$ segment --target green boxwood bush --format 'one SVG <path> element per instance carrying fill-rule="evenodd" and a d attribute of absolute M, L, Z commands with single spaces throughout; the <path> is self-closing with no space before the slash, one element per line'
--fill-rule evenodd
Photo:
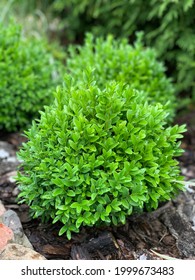
<path fill-rule="evenodd" d="M 105 40 L 102 38 L 98 38 L 94 39 L 93 35 L 87 34 L 84 46 L 79 46 L 77 47 L 71 46 L 69 50 L 70 54 L 69 58 L 67 61 L 67 67 L 72 76 L 79 82 L 80 78 L 83 74 L 84 69 L 88 67 L 94 70 L 93 74 L 98 85 L 103 88 L 107 80 L 112 80 L 121 81 L 130 85 L 136 89 L 141 90 L 149 102 L 160 102 L 165 106 L 169 115 L 169 119 L 173 118 L 176 106 L 176 100 L 174 88 L 170 80 L 166 77 L 164 65 L 158 61 L 157 62 L 155 51 L 150 48 L 144 48 L 141 39 L 143 34 L 139 33 L 134 46 L 128 44 L 127 40 L 114 40 L 113 36 L 108 36 Z"/>
<path fill-rule="evenodd" d="M 165 61 L 168 68 L 168 74 L 173 77 L 177 88 L 177 92 L 184 93 L 191 97 L 193 95 L 195 101 L 195 85 L 194 81 L 195 71 L 195 38 L 194 31 L 195 9 L 195 0 L 178 1 L 170 0 L 135 0 L 98 0 L 94 1 L 90 0 L 71 0 L 67 1 L 61 0 L 47 0 L 43 1 L 35 0 L 28 1 L 20 0 L 20 4 L 16 1 L 12 1 L 11 9 L 7 9 L 9 12 L 6 16 L 10 15 L 10 10 L 12 10 L 21 16 L 27 13 L 34 14 L 38 9 L 46 17 L 51 26 L 55 26 L 55 31 L 60 37 L 63 42 L 82 42 L 86 32 L 90 32 L 97 36 L 103 36 L 111 34 L 117 37 L 128 38 L 131 44 L 134 40 L 136 32 L 142 30 L 145 34 L 144 38 L 147 44 L 155 48 L 161 60 Z M 57 19 L 60 24 L 53 24 Z M 7 2 L 5 0 L 5 7 Z"/>
<path fill-rule="evenodd" d="M 2 25 L 0 27 L 0 129 L 11 131 L 23 130 L 30 123 L 32 119 L 38 116 L 40 110 L 53 99 L 53 93 L 61 75 L 62 63 L 56 61 L 49 50 L 49 46 L 44 40 L 33 38 L 23 38 L 22 31 L 20 26 L 12 22 L 6 27 Z"/>
<path fill-rule="evenodd" d="M 173 77 L 177 87 L 177 91 L 188 93 L 188 96 L 193 95 L 195 101 L 195 86 L 194 82 L 195 68 L 195 38 L 194 31 L 195 9 L 195 0 L 178 1 L 168 0 L 164 1 L 154 0 L 106 0 L 108 1 L 100 0 L 95 1 L 81 0 L 71 0 L 67 1 L 59 0 L 53 0 L 50 9 L 63 20 L 65 33 L 72 40 L 81 40 L 86 32 L 92 32 L 95 36 L 106 35 L 110 33 L 118 37 L 125 37 L 129 38 L 131 43 L 137 30 L 143 30 L 145 34 L 145 39 L 148 45 L 154 47 L 158 53 L 160 59 L 165 61 L 169 68 L 169 73 Z"/>
<path fill-rule="evenodd" d="M 17 180 L 19 185 L 21 203 L 26 202 L 30 207 L 34 217 L 41 217 L 45 222 L 50 219 L 54 222 L 60 221 L 63 225 L 59 234 L 66 232 L 68 238 L 71 238 L 71 232 L 78 232 L 81 226 L 89 226 L 105 224 L 124 224 L 129 215 L 138 211 L 149 211 L 158 207 L 159 203 L 170 199 L 182 188 L 180 172 L 176 158 L 182 153 L 178 139 L 182 137 L 181 133 L 186 130 L 184 126 L 166 127 L 166 112 L 161 104 L 149 105 L 141 93 L 122 83 L 108 82 L 104 89 L 97 86 L 90 74 L 85 74 L 86 82 L 79 85 L 73 80 L 67 77 L 63 87 L 58 87 L 55 97 L 55 103 L 45 108 L 38 123 L 34 122 L 32 126 L 26 133 L 29 141 L 25 143 L 19 153 L 19 158 L 23 161 L 21 170 L 18 174 Z"/>

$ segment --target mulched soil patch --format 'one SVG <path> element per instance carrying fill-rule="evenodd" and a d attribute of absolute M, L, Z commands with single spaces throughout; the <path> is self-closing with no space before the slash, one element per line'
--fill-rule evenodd
<path fill-rule="evenodd" d="M 195 222 L 195 188 L 190 186 L 185 193 L 181 193 L 177 198 L 163 205 L 153 212 L 130 216 L 124 226 L 114 227 L 103 227 L 83 228 L 79 234 L 74 234 L 69 242 L 65 236 L 59 236 L 58 234 L 61 224 L 42 224 L 39 219 L 32 220 L 29 215 L 29 208 L 25 205 L 18 205 L 16 201 L 17 191 L 15 183 L 6 181 L 6 174 L 3 174 L 0 179 L 0 197 L 7 209 L 12 209 L 17 212 L 21 220 L 25 233 L 32 244 L 35 250 L 43 255 L 48 259 L 113 259 L 117 260 L 150 259 L 165 259 L 169 258 L 190 259 L 195 259 L 195 232 L 194 228 Z M 182 124 L 186 122 L 188 130 L 182 142 L 182 146 L 185 150 L 183 156 L 179 158 L 182 172 L 186 180 L 191 180 L 195 178 L 195 110 L 177 119 L 176 123 Z M 26 138 L 17 133 L 13 134 L 7 134 L 0 132 L 0 140 L 10 143 L 16 150 Z"/>

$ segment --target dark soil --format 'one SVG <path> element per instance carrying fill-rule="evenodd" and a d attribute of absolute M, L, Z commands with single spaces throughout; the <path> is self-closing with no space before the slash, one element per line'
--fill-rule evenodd
<path fill-rule="evenodd" d="M 32 220 L 29 215 L 29 208 L 25 205 L 18 205 L 16 201 L 17 189 L 14 182 L 8 182 L 7 177 L 9 173 L 15 171 L 11 166 L 0 178 L 0 197 L 7 209 L 12 209 L 17 212 L 21 220 L 25 233 L 34 247 L 35 250 L 43 255 L 48 259 L 113 259 L 117 260 L 146 259 L 165 259 L 169 258 L 190 259 L 195 259 L 195 187 L 189 186 L 186 192 L 181 194 L 173 200 L 163 205 L 153 212 L 130 216 L 125 225 L 119 227 L 83 228 L 79 234 L 74 234 L 70 242 L 65 236 L 59 236 L 58 234 L 61 224 L 42 224 L 39 219 Z M 182 146 L 185 150 L 183 156 L 179 158 L 182 173 L 186 180 L 190 180 L 195 179 L 195 111 L 192 111 L 177 119 L 176 123 L 182 124 L 186 122 L 188 130 L 182 142 Z M 16 151 L 25 139 L 19 133 L 13 134 L 0 133 L 0 140 L 10 144 Z"/>

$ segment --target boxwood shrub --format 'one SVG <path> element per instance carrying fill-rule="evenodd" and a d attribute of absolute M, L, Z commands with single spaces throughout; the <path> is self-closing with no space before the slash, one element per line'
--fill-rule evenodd
<path fill-rule="evenodd" d="M 15 131 L 26 128 L 33 118 L 37 117 L 39 110 L 43 108 L 44 105 L 49 103 L 54 98 L 53 93 L 61 75 L 59 69 L 62 69 L 62 63 L 56 61 L 48 49 L 48 43 L 42 39 L 30 38 L 24 38 L 22 35 L 22 31 L 21 27 L 13 22 L 12 22 L 7 26 L 0 25 L 0 128 L 9 131 Z"/>
<path fill-rule="evenodd" d="M 113 36 L 109 36 L 105 39 L 101 38 L 94 38 L 92 34 L 87 34 L 84 46 L 76 46 L 78 47 L 71 46 L 69 50 L 70 54 L 67 62 L 67 66 L 70 73 L 79 83 L 80 77 L 82 81 L 83 70 L 87 67 L 95 70 L 93 74 L 98 85 L 103 88 L 107 80 L 112 80 L 121 81 L 130 85 L 136 89 L 143 91 L 144 96 L 150 103 L 159 102 L 163 104 L 169 113 L 169 120 L 173 118 L 176 106 L 176 101 L 174 88 L 170 80 L 165 76 L 165 68 L 161 62 L 157 61 L 154 49 L 144 47 L 141 40 L 143 34 L 140 32 L 134 46 L 128 44 L 127 40 L 115 40 Z"/>
<path fill-rule="evenodd" d="M 166 127 L 166 112 L 161 104 L 150 105 L 145 99 L 144 95 L 124 83 L 108 82 L 104 88 L 99 88 L 90 74 L 86 74 L 82 85 L 67 77 L 63 87 L 58 87 L 55 96 L 55 103 L 45 107 L 45 111 L 41 113 L 40 122 L 33 122 L 32 127 L 25 133 L 29 140 L 24 144 L 18 155 L 23 162 L 17 177 L 20 191 L 19 197 L 21 203 L 25 202 L 29 205 L 35 218 L 40 217 L 45 221 L 51 219 L 54 223 L 59 221 L 63 224 L 59 234 L 67 233 L 67 238 L 71 238 L 71 232 L 79 232 L 81 226 L 89 226 L 105 224 L 124 224 L 127 217 L 133 213 L 157 208 L 159 203 L 170 199 L 182 188 L 180 172 L 178 162 L 175 158 L 181 154 L 180 144 L 177 140 L 182 137 L 182 133 L 186 127 L 177 125 Z"/>
<path fill-rule="evenodd" d="M 189 97 L 193 95 L 193 101 L 195 101 L 195 85 L 194 81 L 195 69 L 195 40 L 194 31 L 195 9 L 195 0 L 178 1 L 168 0 L 164 1 L 154 0 L 106 0 L 108 1 L 101 0 L 97 1 L 75 0 L 64 1 L 62 0 L 53 0 L 50 9 L 56 14 L 61 17 L 61 23 L 64 27 L 62 36 L 68 36 L 69 40 L 81 40 L 84 36 L 85 32 L 90 32 L 97 36 L 106 35 L 110 33 L 122 38 L 129 38 L 131 43 L 134 38 L 135 32 L 139 30 L 143 30 L 145 34 L 145 40 L 148 45 L 156 49 L 161 60 L 164 60 L 169 69 L 169 75 L 174 78 L 177 92 L 184 93 Z"/>
<path fill-rule="evenodd" d="M 195 101 L 195 85 L 194 81 L 195 71 L 195 39 L 194 32 L 195 10 L 195 0 L 180 1 L 172 0 L 161 1 L 157 0 L 99 0 L 94 1 L 90 0 L 71 0 L 67 1 L 61 0 L 47 0 L 43 1 L 35 0 L 28 1 L 20 0 L 20 4 L 14 0 L 6 16 L 10 15 L 10 9 L 21 16 L 21 12 L 29 14 L 34 14 L 40 9 L 50 23 L 48 26 L 55 26 L 55 31 L 63 42 L 83 42 L 84 34 L 90 32 L 97 36 L 104 36 L 111 33 L 118 38 L 128 38 L 130 42 L 134 42 L 135 32 L 143 30 L 145 34 L 144 38 L 147 45 L 156 49 L 161 60 L 165 62 L 168 68 L 168 73 L 174 80 L 177 92 L 181 94 L 189 97 L 193 96 L 193 101 Z M 57 19 L 58 24 L 51 24 Z M 179 106 L 184 105 L 184 102 L 180 102 Z"/>

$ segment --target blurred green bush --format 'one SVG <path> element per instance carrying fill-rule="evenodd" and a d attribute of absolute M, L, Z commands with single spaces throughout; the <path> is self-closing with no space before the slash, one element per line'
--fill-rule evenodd
<path fill-rule="evenodd" d="M 61 17 L 64 22 L 64 33 L 68 36 L 70 40 L 82 40 L 86 31 L 90 31 L 96 36 L 106 35 L 109 33 L 113 34 L 117 37 L 128 37 L 131 43 L 134 40 L 136 31 L 143 30 L 145 34 L 145 42 L 150 46 L 155 48 L 160 58 L 164 60 L 168 66 L 168 72 L 174 79 L 177 88 L 177 92 L 184 92 L 189 96 L 193 96 L 195 102 L 195 84 L 194 80 L 195 74 L 195 35 L 194 31 L 195 13 L 195 0 L 179 1 L 175 0 L 151 0 L 147 1 L 141 0 L 98 0 L 94 1 L 82 0 L 73 0 L 67 1 L 59 0 L 55 0 L 51 6 L 54 12 Z"/>
<path fill-rule="evenodd" d="M 39 110 L 43 109 L 43 106 L 50 103 L 53 98 L 53 93 L 57 84 L 61 79 L 62 71 L 63 67 L 60 61 L 55 60 L 49 49 L 50 48 L 47 42 L 42 39 L 37 39 L 32 37 L 28 38 L 24 38 L 22 35 L 22 28 L 13 22 L 4 28 L 3 23 L 0 27 L 0 128 L 9 131 L 13 131 L 22 130 L 28 126 L 32 119 L 36 118 L 39 114 Z"/>
<path fill-rule="evenodd" d="M 186 94 L 190 97 L 193 96 L 195 102 L 195 85 L 194 81 L 195 71 L 195 35 L 194 31 L 195 11 L 195 0 L 189 0 L 184 1 L 174 0 L 150 0 L 146 1 L 142 0 L 71 0 L 67 1 L 61 0 L 46 0 L 42 1 L 36 0 L 27 1 L 21 0 L 12 0 L 8 11 L 14 10 L 17 17 L 18 12 L 21 18 L 21 13 L 33 13 L 36 11 L 40 12 L 48 21 L 48 29 L 52 30 L 52 34 L 56 33 L 63 42 L 82 42 L 85 33 L 90 32 L 97 36 L 103 36 L 110 33 L 117 37 L 127 37 L 131 44 L 134 40 L 136 31 L 144 31 L 146 44 L 155 48 L 161 60 L 164 60 L 168 68 L 168 74 L 173 77 L 177 88 L 177 92 Z"/>

